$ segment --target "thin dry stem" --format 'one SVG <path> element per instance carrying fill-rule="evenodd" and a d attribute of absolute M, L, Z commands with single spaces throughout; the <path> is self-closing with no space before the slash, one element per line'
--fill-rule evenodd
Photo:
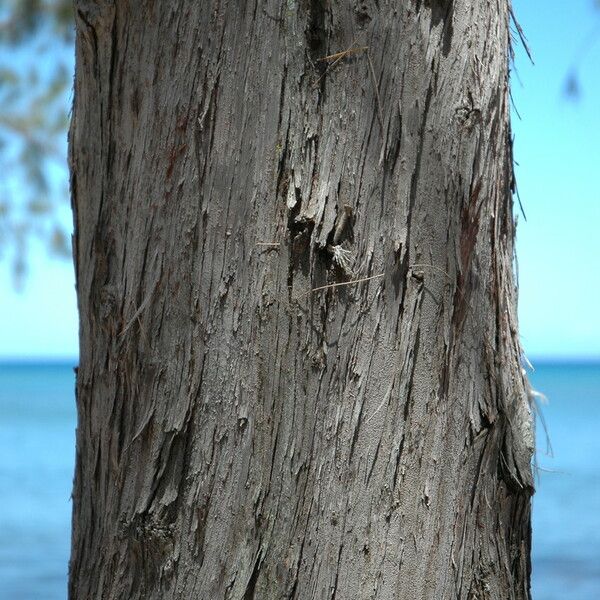
<path fill-rule="evenodd" d="M 379 278 L 384 276 L 384 272 L 380 274 L 374 275 L 369 277 L 358 279 L 345 282 L 340 282 L 326 285 L 311 289 L 310 291 L 298 297 L 303 297 L 317 291 L 323 291 L 321 290 L 332 288 L 356 284 Z"/>
<path fill-rule="evenodd" d="M 333 62 L 327 66 L 325 70 L 315 83 L 314 86 L 316 88 L 320 82 L 323 77 L 337 64 L 345 57 L 353 54 L 359 51 L 367 49 L 369 47 L 357 47 L 354 41 L 351 46 L 347 49 L 341 52 L 328 56 L 318 59 L 317 62 L 328 61 L 333 60 Z"/>
<path fill-rule="evenodd" d="M 356 47 L 354 43 L 351 47 L 343 51 L 327 56 L 317 59 L 317 62 L 332 61 L 336 61 L 347 56 L 363 51 L 368 50 L 369 46 Z"/>
<path fill-rule="evenodd" d="M 381 102 L 379 93 L 378 84 L 375 74 L 374 68 L 371 57 L 369 52 L 367 52 L 367 56 L 369 64 L 372 80 L 375 90 L 377 105 L 377 114 L 379 122 L 381 128 L 382 136 L 384 131 L 383 124 L 383 120 L 381 106 Z"/>

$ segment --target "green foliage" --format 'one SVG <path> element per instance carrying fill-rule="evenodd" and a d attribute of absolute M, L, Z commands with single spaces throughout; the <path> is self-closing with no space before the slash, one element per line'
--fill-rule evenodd
<path fill-rule="evenodd" d="M 598 29 L 598 22 L 592 24 L 592 26 L 587 36 L 582 39 L 579 49 L 573 58 L 571 66 L 566 76 L 564 86 L 564 93 L 567 98 L 574 100 L 579 99 L 582 94 L 582 87 L 580 81 L 579 70 L 581 65 L 588 56 L 593 47 L 597 44 L 600 37 L 600 32 Z M 600 12 L 600 0 L 593 0 L 593 8 Z"/>
<path fill-rule="evenodd" d="M 0 0 L 0 38 L 3 43 L 20 44 L 27 41 L 42 28 L 50 27 L 53 34 L 61 36 L 64 41 L 69 41 L 73 38 L 72 17 L 72 0 Z"/>
<path fill-rule="evenodd" d="M 66 137 L 73 66 L 73 43 L 72 0 L 0 0 L 0 170 L 0 257 L 10 256 L 16 277 L 22 276 L 27 263 L 28 247 L 32 237 L 40 239 L 50 252 L 60 256 L 70 256 L 68 233 L 70 226 L 68 199 L 66 152 Z"/>

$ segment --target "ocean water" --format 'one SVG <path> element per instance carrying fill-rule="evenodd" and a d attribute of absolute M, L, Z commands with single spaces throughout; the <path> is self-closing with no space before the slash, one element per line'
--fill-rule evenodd
<path fill-rule="evenodd" d="M 70 549 L 71 490 L 74 465 L 74 452 L 76 417 L 74 402 L 74 373 L 71 365 L 0 365 L 0 597 L 9 600 L 52 600 L 66 598 L 68 561 Z"/>
<path fill-rule="evenodd" d="M 68 560 L 70 543 L 71 491 L 74 456 L 74 437 L 76 422 L 74 402 L 74 376 L 72 365 L 0 365 L 0 597 L 12 600 L 53 600 L 66 598 Z M 542 408 L 554 454 L 553 458 L 545 454 L 546 442 L 543 428 L 538 425 L 538 474 L 533 516 L 533 600 L 600 600 L 600 363 L 594 364 L 540 364 L 530 376 L 534 387 L 549 397 L 549 403 Z"/>
<path fill-rule="evenodd" d="M 537 458 L 538 466 L 536 492 L 533 503 L 533 600 L 600 600 L 600 363 L 592 364 L 541 364 L 530 376 L 533 387 L 548 396 L 548 403 L 541 407 L 552 449 L 551 456 L 547 451 L 546 435 L 538 418 L 537 435 L 538 445 Z"/>

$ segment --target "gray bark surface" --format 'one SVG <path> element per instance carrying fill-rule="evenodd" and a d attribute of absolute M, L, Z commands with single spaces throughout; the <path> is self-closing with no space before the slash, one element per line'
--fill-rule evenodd
<path fill-rule="evenodd" d="M 70 598 L 218 599 L 257 600 L 529 599 L 532 426 L 517 330 L 513 266 L 512 165 L 508 85 L 510 6 L 506 0 L 340 1 L 336 0 L 119 2 L 76 0 L 76 75 L 70 151 L 81 350 L 77 381 L 78 420 Z M 343 58 L 320 59 L 353 48 Z"/>

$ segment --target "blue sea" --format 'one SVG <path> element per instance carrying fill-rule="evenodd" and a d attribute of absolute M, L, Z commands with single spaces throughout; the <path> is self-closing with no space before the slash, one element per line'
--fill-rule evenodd
<path fill-rule="evenodd" d="M 74 376 L 72 364 L 23 365 L 0 365 L 0 597 L 12 600 L 50 600 L 66 598 L 68 561 L 70 544 L 71 493 L 76 419 L 74 401 Z M 534 499 L 533 526 L 533 600 L 600 600 L 600 363 L 594 364 L 539 364 L 530 376 L 535 388 L 546 395 L 550 401 L 542 409 L 554 455 L 546 455 L 546 438 L 542 426 L 538 424 L 537 493 Z"/>

